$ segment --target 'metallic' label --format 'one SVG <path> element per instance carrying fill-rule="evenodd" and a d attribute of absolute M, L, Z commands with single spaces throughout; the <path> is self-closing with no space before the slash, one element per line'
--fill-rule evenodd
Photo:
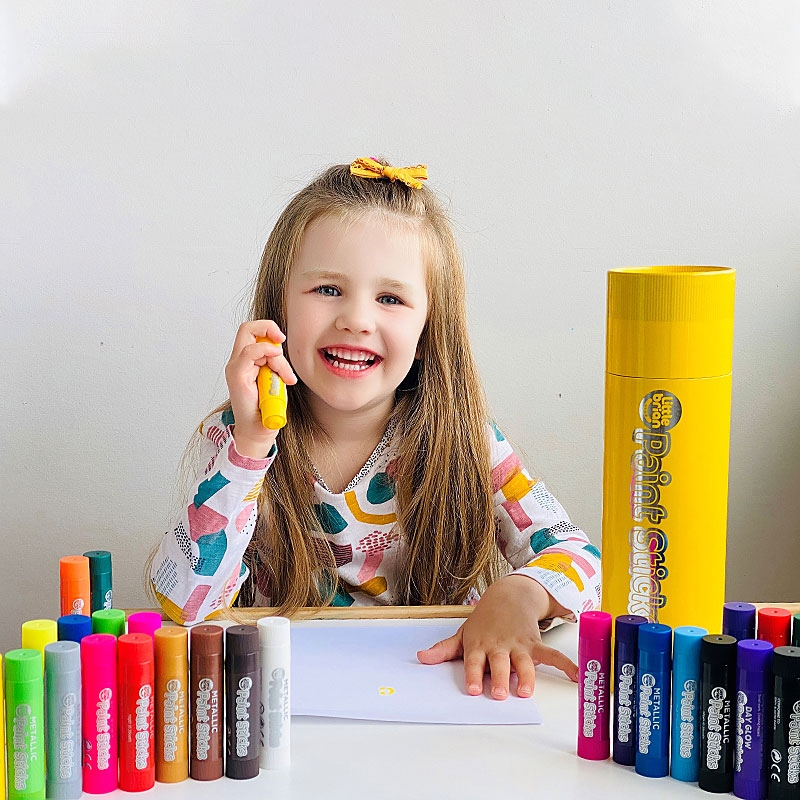
<path fill-rule="evenodd" d="M 266 745 L 271 748 L 280 748 L 286 725 L 289 721 L 289 680 L 284 668 L 277 668 L 271 672 L 268 688 L 268 706 L 267 710 L 268 726 L 268 737 Z"/>
<path fill-rule="evenodd" d="M 586 664 L 583 682 L 583 734 L 585 738 L 594 738 L 597 726 L 597 716 L 605 712 L 605 689 L 606 677 L 599 660 L 591 659 Z"/>
<path fill-rule="evenodd" d="M 38 734 L 37 720 L 30 705 L 22 703 L 16 706 L 13 722 L 12 742 L 13 748 L 13 768 L 13 783 L 16 791 L 23 791 L 27 789 L 30 770 L 34 762 L 37 762 L 36 742 Z"/>
<path fill-rule="evenodd" d="M 162 756 L 164 761 L 170 763 L 175 761 L 177 754 L 179 737 L 184 733 L 185 727 L 184 706 L 183 702 L 184 692 L 180 679 L 171 679 L 166 683 L 162 709 L 163 733 L 163 751 Z"/>
<path fill-rule="evenodd" d="M 639 726 L 638 749 L 641 754 L 645 755 L 649 753 L 652 742 L 653 732 L 661 730 L 662 720 L 662 688 L 657 685 L 655 677 L 649 673 L 644 673 L 641 679 L 639 695 Z"/>
<path fill-rule="evenodd" d="M 727 693 L 724 687 L 716 686 L 711 689 L 706 715 L 707 727 L 706 768 L 710 770 L 719 770 L 723 754 L 723 747 L 730 743 L 731 702 L 727 697 Z"/>
<path fill-rule="evenodd" d="M 199 681 L 195 699 L 195 718 L 196 722 L 194 730 L 195 756 L 199 760 L 204 761 L 208 758 L 212 736 L 217 734 L 219 727 L 219 702 L 218 691 L 212 679 L 204 678 Z"/>

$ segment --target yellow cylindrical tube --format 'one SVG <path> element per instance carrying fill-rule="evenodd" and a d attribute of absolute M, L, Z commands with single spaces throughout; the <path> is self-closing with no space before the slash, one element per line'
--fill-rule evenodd
<path fill-rule="evenodd" d="M 603 584 L 602 608 L 613 615 L 638 614 L 671 626 L 692 625 L 720 633 L 724 600 L 735 270 L 723 267 L 653 266 L 609 271 L 607 322 L 602 554 Z"/>

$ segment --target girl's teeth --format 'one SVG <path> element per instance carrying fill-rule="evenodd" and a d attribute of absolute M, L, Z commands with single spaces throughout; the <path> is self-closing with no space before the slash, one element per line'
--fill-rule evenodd
<path fill-rule="evenodd" d="M 337 368 L 346 370 L 351 371 L 360 371 L 366 369 L 370 366 L 372 362 L 352 363 L 343 363 L 336 359 L 331 362 Z"/>
<path fill-rule="evenodd" d="M 338 368 L 348 370 L 362 370 L 367 368 L 373 364 L 375 360 L 375 356 L 364 351 L 357 351 L 345 350 L 338 348 L 330 348 L 325 350 L 326 354 L 330 357 L 331 363 Z"/>
<path fill-rule="evenodd" d="M 350 361 L 364 361 L 369 359 L 370 357 L 365 351 L 354 351 L 344 350 L 337 348 L 333 349 L 328 349 L 327 352 L 333 357 Z"/>

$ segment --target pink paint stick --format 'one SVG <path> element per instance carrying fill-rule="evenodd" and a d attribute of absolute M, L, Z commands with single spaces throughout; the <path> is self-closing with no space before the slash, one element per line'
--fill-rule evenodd
<path fill-rule="evenodd" d="M 580 757 L 590 760 L 604 760 L 610 757 L 610 720 L 612 615 L 601 611 L 588 611 L 579 616 L 578 670 L 578 730 L 577 753 Z"/>

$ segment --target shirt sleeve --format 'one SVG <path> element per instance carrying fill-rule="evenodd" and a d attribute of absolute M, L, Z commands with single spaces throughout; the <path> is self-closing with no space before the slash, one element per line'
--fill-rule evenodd
<path fill-rule="evenodd" d="M 542 482 L 531 477 L 501 432 L 492 425 L 491 440 L 492 474 L 498 546 L 513 569 L 513 574 L 523 574 L 539 582 L 557 602 L 570 611 L 569 620 L 574 621 L 582 612 L 599 608 L 601 593 L 600 552 L 581 529 L 573 525 L 564 509 Z"/>
<path fill-rule="evenodd" d="M 236 449 L 232 433 L 233 415 L 228 410 L 211 416 L 201 426 L 200 464 L 204 465 L 188 496 L 186 504 L 177 520 L 165 534 L 152 563 L 150 576 L 157 599 L 168 616 L 179 624 L 188 625 L 206 620 L 231 605 L 248 574 L 242 559 L 254 531 L 258 510 L 258 497 L 267 470 L 277 454 L 276 446 L 265 459 L 253 459 L 241 455 Z"/>

